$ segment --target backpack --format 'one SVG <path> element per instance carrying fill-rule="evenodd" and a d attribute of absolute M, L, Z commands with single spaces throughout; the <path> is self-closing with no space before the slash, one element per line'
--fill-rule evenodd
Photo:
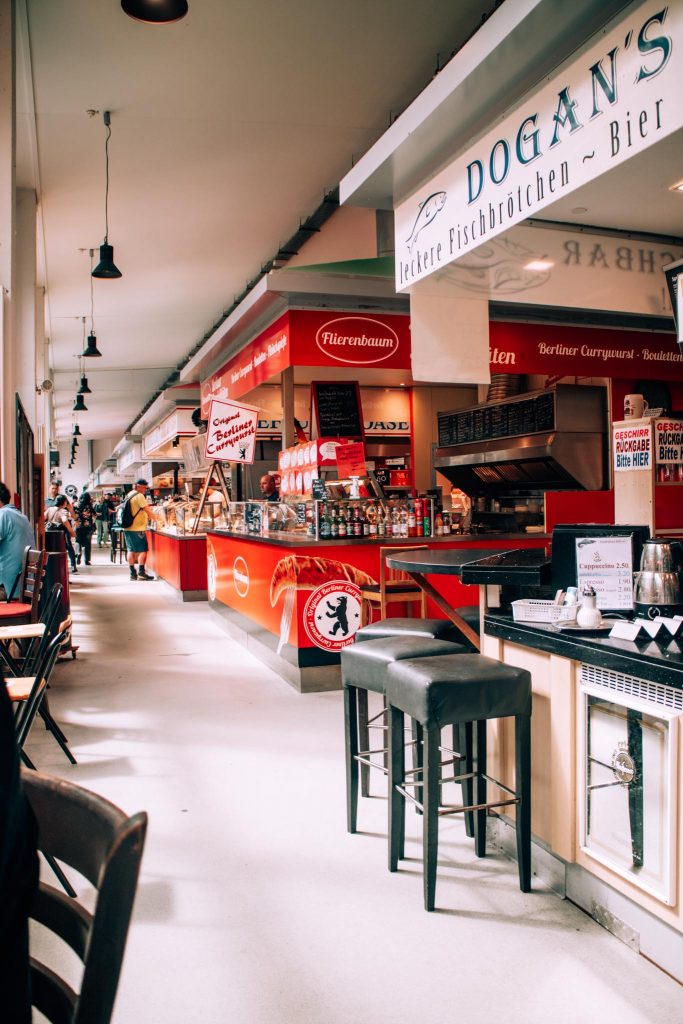
<path fill-rule="evenodd" d="M 118 506 L 115 513 L 115 523 L 118 528 L 127 529 L 131 527 L 135 518 L 130 507 L 132 498 L 136 492 L 132 491 Z"/>

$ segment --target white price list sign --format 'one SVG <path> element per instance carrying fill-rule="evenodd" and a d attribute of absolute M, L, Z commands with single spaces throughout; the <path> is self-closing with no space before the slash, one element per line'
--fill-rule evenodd
<path fill-rule="evenodd" d="M 579 600 L 584 588 L 590 586 L 595 590 L 597 597 L 597 607 L 601 609 L 620 610 L 633 610 L 633 569 L 632 540 L 629 536 L 610 536 L 576 539 L 577 580 L 579 592 Z"/>

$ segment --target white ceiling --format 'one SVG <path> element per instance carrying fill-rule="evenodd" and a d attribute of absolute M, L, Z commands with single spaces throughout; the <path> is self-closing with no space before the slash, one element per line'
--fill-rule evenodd
<path fill-rule="evenodd" d="M 88 438 L 119 437 L 174 367 L 201 340 L 250 281 L 376 139 L 431 78 L 435 69 L 475 28 L 494 0 L 344 0 L 295 0 L 291 4 L 251 0 L 190 0 L 190 14 L 178 24 L 152 27 L 133 21 L 121 11 L 119 0 L 19 0 L 17 185 L 38 188 L 44 274 L 58 436 L 69 434 L 83 333 L 82 316 L 90 316 L 90 262 L 87 250 L 99 246 L 104 236 L 104 110 L 111 110 L 109 233 L 122 279 L 94 282 L 94 321 L 102 359 L 85 361 L 91 389 L 80 426 Z"/>

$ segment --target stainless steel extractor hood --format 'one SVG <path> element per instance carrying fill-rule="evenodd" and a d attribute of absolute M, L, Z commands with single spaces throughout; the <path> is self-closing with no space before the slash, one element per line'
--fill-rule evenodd
<path fill-rule="evenodd" d="M 606 414 L 604 388 L 590 386 L 558 385 L 551 389 L 530 393 L 493 404 L 484 404 L 468 409 L 439 414 L 439 447 L 436 452 L 435 467 L 453 483 L 467 493 L 477 493 L 555 489 L 602 489 L 606 482 Z"/>

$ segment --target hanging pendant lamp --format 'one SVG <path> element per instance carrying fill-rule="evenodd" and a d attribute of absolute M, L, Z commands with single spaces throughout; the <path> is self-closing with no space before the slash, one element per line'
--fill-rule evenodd
<path fill-rule="evenodd" d="M 78 423 L 75 423 L 73 429 L 72 435 L 73 437 L 77 437 L 81 436 L 81 432 Z"/>
<path fill-rule="evenodd" d="M 73 411 L 76 412 L 84 411 L 88 411 L 82 394 L 78 393 L 76 396 L 75 402 L 73 406 Z"/>
<path fill-rule="evenodd" d="M 114 262 L 114 250 L 108 241 L 108 202 L 109 180 L 109 164 L 108 147 L 111 134 L 111 116 L 109 111 L 103 111 L 103 119 L 107 134 L 105 142 L 105 175 L 106 179 L 105 192 L 105 234 L 103 244 L 99 247 L 100 261 L 92 272 L 92 276 L 99 279 L 112 279 L 119 278 L 123 275 Z"/>
<path fill-rule="evenodd" d="M 188 12 L 188 5 L 187 0 L 121 0 L 121 7 L 125 13 L 136 20 L 142 21 L 151 24 L 163 24 L 181 20 Z"/>
<path fill-rule="evenodd" d="M 79 447 L 79 443 L 78 438 L 73 437 L 72 442 L 72 449 Z"/>
<path fill-rule="evenodd" d="M 84 357 L 101 357 L 102 353 L 98 349 L 96 344 L 97 340 L 94 333 L 90 333 L 87 338 L 87 343 L 82 355 Z"/>
<path fill-rule="evenodd" d="M 92 392 L 88 385 L 88 381 L 86 376 L 82 375 L 80 379 L 80 386 L 77 394 L 91 394 Z"/>

